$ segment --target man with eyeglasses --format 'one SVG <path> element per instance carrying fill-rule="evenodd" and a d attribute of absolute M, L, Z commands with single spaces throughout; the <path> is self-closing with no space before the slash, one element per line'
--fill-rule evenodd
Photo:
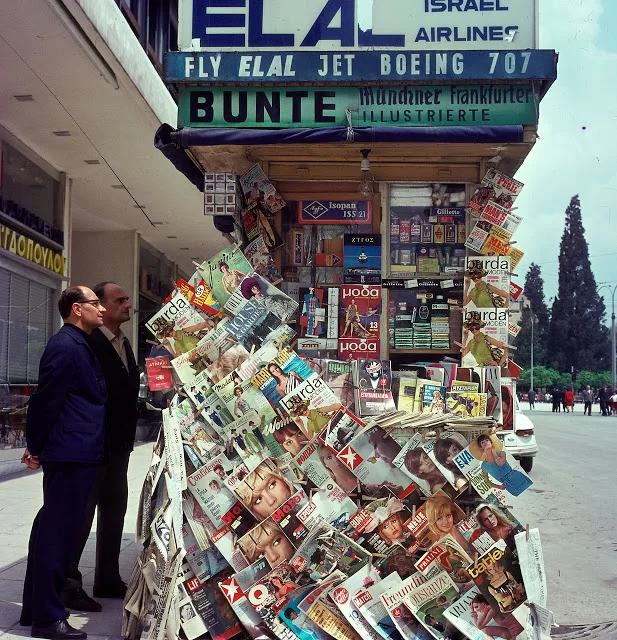
<path fill-rule="evenodd" d="M 103 324 L 88 336 L 88 341 L 102 368 L 108 392 L 105 415 L 106 454 L 104 463 L 100 468 L 85 514 L 81 536 L 70 566 L 63 594 L 66 608 L 94 613 L 102 610 L 102 606 L 84 591 L 81 574 L 78 565 L 89 536 L 96 508 L 97 514 L 96 545 L 96 558 L 93 591 L 94 598 L 124 598 L 127 587 L 120 575 L 119 560 L 128 496 L 127 474 L 130 455 L 133 449 L 137 422 L 137 406 L 140 378 L 134 355 L 128 340 L 121 329 L 121 325 L 130 320 L 131 305 L 129 297 L 119 285 L 107 280 L 94 286 L 93 291 L 106 307 L 102 314 Z"/>
<path fill-rule="evenodd" d="M 88 634 L 69 625 L 61 590 L 82 528 L 84 513 L 104 455 L 104 424 L 107 393 L 103 371 L 87 340 L 89 334 L 103 324 L 104 307 L 91 289 L 81 286 L 71 286 L 60 295 L 58 308 L 65 325 L 48 342 L 40 362 L 38 387 L 29 401 L 26 430 L 27 448 L 21 460 L 31 469 L 43 468 L 43 505 L 35 518 L 30 538 L 20 623 L 32 626 L 31 637 L 53 640 L 83 640 Z"/>

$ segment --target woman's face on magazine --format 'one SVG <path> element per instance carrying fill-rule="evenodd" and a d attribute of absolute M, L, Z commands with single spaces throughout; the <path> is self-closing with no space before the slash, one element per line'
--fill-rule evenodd
<path fill-rule="evenodd" d="M 437 517 L 436 522 L 436 526 L 438 530 L 444 533 L 448 532 L 452 529 L 453 525 L 453 517 L 451 512 L 446 512 L 448 513 L 443 513 Z"/>
<path fill-rule="evenodd" d="M 428 475 L 435 472 L 436 468 L 435 464 L 432 461 L 425 452 L 421 452 L 418 469 L 418 470 L 421 475 Z"/>
<path fill-rule="evenodd" d="M 485 508 L 480 511 L 479 515 L 479 519 L 480 523 L 487 529 L 491 529 L 495 528 L 498 524 L 498 520 L 495 514 L 489 508 Z"/>
<path fill-rule="evenodd" d="M 257 479 L 254 485 L 250 508 L 258 516 L 264 518 L 269 516 L 287 500 L 291 497 L 291 492 L 286 482 L 279 476 L 271 472 L 266 472 L 262 477 Z"/>
<path fill-rule="evenodd" d="M 449 447 L 445 462 L 448 465 L 452 465 L 454 457 L 459 454 L 462 450 L 461 446 L 453 442 Z"/>
<path fill-rule="evenodd" d="M 262 553 L 273 569 L 284 561 L 288 561 L 294 554 L 295 550 L 289 541 L 281 531 L 275 530 L 261 540 L 257 546 L 258 551 Z"/>
<path fill-rule="evenodd" d="M 386 541 L 393 541 L 398 540 L 404 537 L 404 533 L 402 520 L 400 514 L 397 513 L 390 516 L 380 527 L 380 532 Z"/>
<path fill-rule="evenodd" d="M 303 446 L 307 444 L 308 440 L 304 434 L 299 429 L 296 433 L 287 437 L 282 444 L 283 449 L 291 454 L 295 456 L 299 453 Z"/>

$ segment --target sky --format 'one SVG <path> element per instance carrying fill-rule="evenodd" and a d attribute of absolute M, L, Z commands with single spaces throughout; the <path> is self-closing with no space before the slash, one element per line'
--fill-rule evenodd
<path fill-rule="evenodd" d="M 617 0 L 540 0 L 540 49 L 555 49 L 559 53 L 558 78 L 540 104 L 539 139 L 516 176 L 525 186 L 516 202 L 523 222 L 516 234 L 517 246 L 527 254 L 516 270 L 519 275 L 518 282 L 522 285 L 530 263 L 535 262 L 541 266 L 547 303 L 557 293 L 559 245 L 564 228 L 565 212 L 572 196 L 579 195 L 592 268 L 597 282 L 617 286 L 617 87 Z M 610 315 L 610 297 L 605 290 L 603 294 Z"/>

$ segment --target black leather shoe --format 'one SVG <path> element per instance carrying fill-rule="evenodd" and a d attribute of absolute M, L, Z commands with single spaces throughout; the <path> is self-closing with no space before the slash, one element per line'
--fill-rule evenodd
<path fill-rule="evenodd" d="M 102 605 L 93 599 L 81 588 L 77 588 L 69 591 L 64 591 L 62 595 L 65 606 L 70 609 L 85 612 L 98 612 L 102 611 Z"/>
<path fill-rule="evenodd" d="M 66 619 L 62 619 L 48 625 L 42 626 L 32 625 L 31 637 L 38 638 L 42 638 L 50 640 L 85 640 L 87 636 L 86 632 L 78 630 L 71 626 Z"/>
<path fill-rule="evenodd" d="M 127 584 L 121 581 L 117 583 L 109 585 L 95 585 L 93 588 L 93 596 L 101 598 L 109 598 L 124 599 L 127 591 Z"/>

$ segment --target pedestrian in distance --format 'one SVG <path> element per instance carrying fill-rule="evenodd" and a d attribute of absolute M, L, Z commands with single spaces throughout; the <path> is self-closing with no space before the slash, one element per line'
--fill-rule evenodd
<path fill-rule="evenodd" d="M 103 324 L 104 306 L 92 290 L 83 286 L 70 286 L 61 295 L 57 306 L 65 325 L 48 342 L 40 362 L 38 387 L 30 399 L 27 416 L 26 432 L 27 448 L 21 459 L 31 469 L 43 468 L 43 505 L 34 520 L 30 538 L 20 623 L 31 628 L 32 637 L 54 640 L 84 640 L 88 634 L 69 625 L 62 595 L 62 588 L 83 527 L 84 515 L 104 456 L 105 442 L 104 422 L 107 393 L 103 371 L 87 340 L 88 335 Z"/>
<path fill-rule="evenodd" d="M 95 613 L 103 608 L 84 591 L 79 566 L 79 562 L 91 530 L 96 509 L 97 517 L 96 540 L 96 554 L 93 595 L 102 598 L 124 598 L 126 586 L 120 575 L 119 560 L 124 523 L 128 500 L 128 485 L 127 476 L 129 460 L 135 440 L 139 386 L 139 372 L 131 346 L 120 326 L 130 320 L 131 303 L 128 296 L 120 286 L 110 281 L 98 283 L 93 289 L 95 296 L 100 299 L 105 309 L 102 315 L 104 325 L 92 331 L 87 340 L 102 368 L 108 393 L 105 411 L 105 460 L 98 472 L 96 481 L 85 512 L 81 536 L 70 566 L 63 593 L 66 608 Z"/>
<path fill-rule="evenodd" d="M 617 390 L 614 390 L 612 395 L 610 399 L 611 413 L 613 415 L 617 415 Z"/>
<path fill-rule="evenodd" d="M 610 400 L 612 393 L 607 384 L 605 383 L 598 393 L 598 399 L 600 404 L 600 408 L 602 416 L 610 416 Z"/>
<path fill-rule="evenodd" d="M 585 388 L 582 393 L 582 397 L 584 404 L 584 415 L 586 414 L 591 417 L 592 406 L 594 401 L 594 394 L 589 384 Z"/>
<path fill-rule="evenodd" d="M 528 400 L 530 408 L 530 410 L 534 410 L 535 406 L 535 403 L 536 395 L 533 389 L 530 389 L 528 393 Z"/>
<path fill-rule="evenodd" d="M 564 403 L 565 411 L 569 413 L 574 411 L 574 395 L 572 389 L 566 389 L 564 396 Z"/>

